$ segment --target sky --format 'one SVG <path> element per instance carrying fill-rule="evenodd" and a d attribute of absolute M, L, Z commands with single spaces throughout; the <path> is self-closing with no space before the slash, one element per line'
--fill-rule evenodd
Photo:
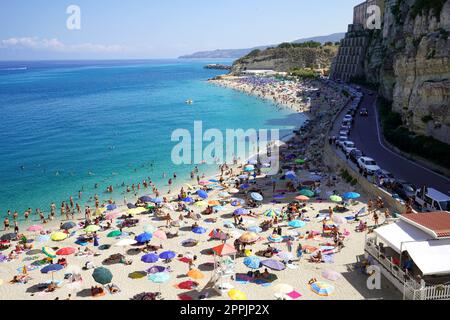
<path fill-rule="evenodd" d="M 165 0 L 12 0 L 0 0 L 0 60 L 84 59 L 142 59 L 175 58 L 182 55 L 204 50 L 248 48 L 261 45 L 269 45 L 308 37 L 326 35 L 338 32 L 345 32 L 352 21 L 353 7 L 363 0 Z M 67 21 L 72 15 L 67 13 L 67 8 L 74 4 L 80 8 L 80 29 L 71 30 L 67 28 Z"/>

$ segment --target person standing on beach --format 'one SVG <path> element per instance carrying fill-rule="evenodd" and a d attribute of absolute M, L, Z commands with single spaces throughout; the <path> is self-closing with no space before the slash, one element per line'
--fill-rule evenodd
<path fill-rule="evenodd" d="M 25 220 L 29 220 L 28 219 L 30 212 L 31 211 L 26 210 L 24 213 Z"/>
<path fill-rule="evenodd" d="M 16 221 L 17 221 L 18 217 L 18 212 L 16 211 L 14 211 L 13 216 L 13 220 Z"/>
<path fill-rule="evenodd" d="M 7 216 L 4 220 L 4 231 L 9 230 L 10 224 L 10 222 Z"/>
<path fill-rule="evenodd" d="M 65 204 L 64 200 L 61 204 L 60 210 L 61 218 L 65 213 Z"/>

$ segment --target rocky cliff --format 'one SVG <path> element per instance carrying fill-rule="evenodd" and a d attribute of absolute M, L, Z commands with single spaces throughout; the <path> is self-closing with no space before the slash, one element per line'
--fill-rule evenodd
<path fill-rule="evenodd" d="M 381 95 L 392 102 L 393 110 L 400 113 L 406 127 L 410 130 L 419 134 L 428 135 L 446 143 L 450 143 L 450 49 L 449 41 L 450 27 L 450 0 L 390 0 L 385 7 L 383 22 L 383 30 L 377 30 L 372 33 L 365 61 L 365 73 L 367 81 L 379 84 Z"/>
<path fill-rule="evenodd" d="M 254 70 L 269 69 L 281 72 L 287 72 L 295 68 L 329 68 L 332 60 L 337 52 L 337 46 L 332 45 L 328 46 L 313 47 L 284 47 L 270 48 L 263 50 L 255 50 L 243 57 L 235 61 L 233 65 L 232 73 L 236 74 L 245 70 Z"/>

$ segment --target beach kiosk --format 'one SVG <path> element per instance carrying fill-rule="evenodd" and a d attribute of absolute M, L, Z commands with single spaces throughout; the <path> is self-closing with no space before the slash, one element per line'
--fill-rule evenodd
<path fill-rule="evenodd" d="M 213 248 L 212 249 L 214 253 L 214 272 L 212 277 L 210 281 L 212 287 L 221 295 L 225 293 L 231 288 L 230 283 L 225 281 L 231 281 L 235 274 L 235 258 L 237 252 L 233 246 L 225 243 L 220 245 Z"/>

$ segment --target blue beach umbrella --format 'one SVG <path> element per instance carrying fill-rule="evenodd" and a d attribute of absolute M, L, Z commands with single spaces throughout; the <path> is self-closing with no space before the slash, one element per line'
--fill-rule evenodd
<path fill-rule="evenodd" d="M 152 202 L 152 197 L 148 196 L 143 196 L 138 199 L 142 202 L 149 203 L 147 202 Z"/>
<path fill-rule="evenodd" d="M 248 214 L 248 210 L 247 210 L 243 208 L 239 208 L 233 211 L 235 212 L 232 212 L 236 215 L 244 215 Z"/>
<path fill-rule="evenodd" d="M 194 227 L 192 231 L 197 234 L 202 234 L 206 232 L 206 229 L 202 227 Z"/>
<path fill-rule="evenodd" d="M 153 253 L 149 253 L 141 257 L 141 261 L 147 263 L 154 263 L 158 261 L 159 259 L 157 255 Z"/>
<path fill-rule="evenodd" d="M 213 209 L 217 211 L 224 211 L 225 209 L 225 207 L 218 205 L 219 206 L 214 206 Z"/>
<path fill-rule="evenodd" d="M 50 235 L 38 235 L 40 236 L 36 237 L 35 241 L 38 242 L 46 242 L 50 240 Z"/>
<path fill-rule="evenodd" d="M 239 175 L 238 178 L 241 179 L 247 179 L 250 177 L 247 175 Z"/>
<path fill-rule="evenodd" d="M 203 199 L 209 198 L 208 197 L 208 195 L 206 191 L 202 190 L 198 190 L 197 193 L 197 195 Z"/>
<path fill-rule="evenodd" d="M 61 227 L 61 229 L 68 230 L 74 228 L 76 225 L 77 224 L 71 221 L 64 223 Z"/>
<path fill-rule="evenodd" d="M 173 259 L 176 255 L 175 252 L 171 251 L 166 251 L 162 252 L 159 256 L 159 258 L 165 260 L 169 259 Z"/>
<path fill-rule="evenodd" d="M 187 203 L 191 203 L 194 202 L 193 198 L 189 197 L 187 197 L 182 200 L 182 201 Z"/>
<path fill-rule="evenodd" d="M 151 198 L 151 202 L 156 203 L 154 204 L 159 204 L 163 202 L 163 199 L 158 197 L 159 198 Z"/>
<path fill-rule="evenodd" d="M 254 192 L 253 192 L 249 195 L 256 201 L 261 201 L 263 200 L 263 196 L 261 194 Z"/>
<path fill-rule="evenodd" d="M 348 199 L 356 199 L 360 197 L 361 195 L 359 193 L 353 192 L 348 192 L 344 194 L 343 193 L 343 198 Z"/>
<path fill-rule="evenodd" d="M 246 267 L 253 269 L 257 269 L 261 267 L 261 262 L 259 258 L 255 256 L 249 256 L 251 257 L 246 257 L 243 262 Z"/>
<path fill-rule="evenodd" d="M 290 180 L 294 180 L 297 179 L 297 174 L 296 176 L 295 172 L 291 171 L 287 171 L 289 172 L 286 172 L 285 177 Z"/>
<path fill-rule="evenodd" d="M 128 203 L 127 206 L 128 210 L 129 209 L 137 208 L 137 206 L 131 203 Z"/>
<path fill-rule="evenodd" d="M 307 224 L 303 221 L 299 220 L 293 220 L 288 223 L 288 224 L 290 227 L 297 228 L 301 228 L 305 226 Z"/>
<path fill-rule="evenodd" d="M 281 214 L 282 213 L 278 210 L 274 209 L 270 209 L 266 211 L 262 214 L 265 216 L 270 217 L 272 218 L 276 216 L 280 216 Z"/>
<path fill-rule="evenodd" d="M 50 264 L 41 269 L 41 273 L 47 274 L 47 273 L 59 271 L 59 270 L 63 269 L 63 266 L 59 264 Z"/>
<path fill-rule="evenodd" d="M 148 278 L 150 280 L 155 283 L 162 283 L 167 282 L 170 278 L 170 276 L 168 272 L 157 272 L 159 273 L 150 274 Z"/>
<path fill-rule="evenodd" d="M 111 211 L 117 209 L 117 205 L 113 204 L 110 204 L 106 206 L 107 210 Z"/>
<path fill-rule="evenodd" d="M 144 243 L 150 241 L 152 238 L 152 234 L 147 232 L 143 232 L 145 233 L 140 234 L 134 238 L 139 243 Z"/>
<path fill-rule="evenodd" d="M 249 228 L 248 226 L 247 231 L 258 233 L 262 232 L 262 228 L 261 228 L 258 226 L 252 226 L 250 227 Z"/>
<path fill-rule="evenodd" d="M 251 186 L 248 184 L 243 184 L 239 187 L 242 189 L 247 189 Z"/>

